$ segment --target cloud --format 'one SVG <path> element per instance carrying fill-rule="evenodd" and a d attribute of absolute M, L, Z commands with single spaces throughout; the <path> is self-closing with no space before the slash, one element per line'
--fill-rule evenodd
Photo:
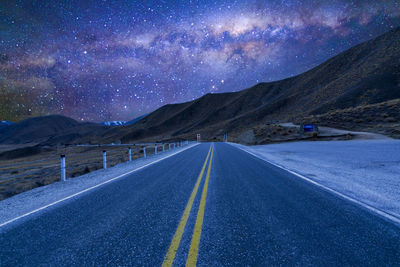
<path fill-rule="evenodd" d="M 47 69 L 52 67 L 55 65 L 56 61 L 54 57 L 50 55 L 37 55 L 39 56 L 29 55 L 31 56 L 23 57 L 11 58 L 7 56 L 7 60 L 3 60 L 3 64 L 0 65 L 0 69 L 16 70 L 22 69 L 24 70 L 36 68 L 40 68 Z"/>
<path fill-rule="evenodd" d="M 32 57 L 28 58 L 25 64 L 27 67 L 34 66 L 32 67 L 49 68 L 53 67 L 56 61 L 55 60 L 52 56 L 46 56 L 44 57 Z"/>
<path fill-rule="evenodd" d="M 118 36 L 115 41 L 114 45 L 118 45 L 130 48 L 135 48 L 142 47 L 148 49 L 151 47 L 152 41 L 153 43 L 157 36 L 157 33 L 152 33 L 148 32 L 150 33 L 138 34 L 131 34 L 127 36 L 126 35 Z"/>
<path fill-rule="evenodd" d="M 34 76 L 30 76 L 24 79 L 12 79 L 8 78 L 2 79 L 3 89 L 9 91 L 20 91 L 29 92 L 29 94 L 34 96 L 39 95 L 45 93 L 51 93 L 55 86 L 53 82 L 50 79 L 41 77 Z"/>
<path fill-rule="evenodd" d="M 355 8 L 352 4 L 339 1 L 333 4 L 320 3 L 307 8 L 302 8 L 290 6 L 286 9 L 274 9 L 267 6 L 257 9 L 248 8 L 217 12 L 207 16 L 194 19 L 192 23 L 187 22 L 172 24 L 166 24 L 158 28 L 152 27 L 144 29 L 139 27 L 109 35 L 95 38 L 84 46 L 89 52 L 91 59 L 87 59 L 84 67 L 79 62 L 70 63 L 67 72 L 75 72 L 79 75 L 87 75 L 81 69 L 93 68 L 118 71 L 122 70 L 130 71 L 169 74 L 180 68 L 189 68 L 199 65 L 206 65 L 225 73 L 231 68 L 235 71 L 239 65 L 253 64 L 260 65 L 267 61 L 279 61 L 287 48 L 289 39 L 295 40 L 298 45 L 303 45 L 314 40 L 317 34 L 319 38 L 318 42 L 323 43 L 334 35 L 343 36 L 351 33 L 350 21 L 355 20 L 361 25 L 369 23 L 374 15 L 382 11 L 382 4 L 377 6 L 362 2 L 358 3 L 359 9 Z M 51 67 L 55 62 L 53 58 L 42 56 L 27 61 L 27 65 L 42 67 Z"/>
<path fill-rule="evenodd" d="M 270 22 L 269 18 L 264 17 L 260 17 L 256 15 L 252 14 L 248 14 L 244 15 L 242 14 L 238 16 L 231 16 L 227 17 L 225 16 L 218 18 L 214 18 L 214 22 L 212 20 L 210 26 L 214 35 L 219 35 L 225 32 L 227 32 L 231 35 L 235 37 L 248 32 L 257 29 L 255 28 L 264 29 Z"/>

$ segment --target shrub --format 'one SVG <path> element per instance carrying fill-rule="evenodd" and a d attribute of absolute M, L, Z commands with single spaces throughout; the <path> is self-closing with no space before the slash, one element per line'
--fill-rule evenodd
<path fill-rule="evenodd" d="M 83 171 L 83 174 L 86 174 L 90 172 L 90 170 L 88 166 L 87 165 Z"/>

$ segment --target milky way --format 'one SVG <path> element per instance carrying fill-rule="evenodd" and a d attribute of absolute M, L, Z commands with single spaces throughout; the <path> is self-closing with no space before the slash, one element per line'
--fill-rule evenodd
<path fill-rule="evenodd" d="M 33 116 L 48 114 L 61 114 L 85 121 L 128 120 L 151 111 L 165 104 L 192 100 L 205 94 L 241 90 L 263 81 L 271 81 L 293 76 L 312 68 L 342 51 L 400 25 L 400 1 L 296 1 L 292 0 L 270 1 L 96 1 L 47 1 L 9 1 L 0 3 L 0 120 L 18 120 Z"/>

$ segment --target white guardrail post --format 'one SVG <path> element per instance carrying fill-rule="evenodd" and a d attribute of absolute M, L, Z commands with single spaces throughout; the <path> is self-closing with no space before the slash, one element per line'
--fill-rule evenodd
<path fill-rule="evenodd" d="M 104 149 L 103 154 L 103 168 L 106 169 L 107 169 L 107 161 L 106 156 L 106 152 Z"/>
<path fill-rule="evenodd" d="M 157 144 L 155 144 L 155 154 L 157 154 Z"/>
<path fill-rule="evenodd" d="M 146 158 L 146 147 L 144 147 L 143 150 L 144 158 Z"/>
<path fill-rule="evenodd" d="M 162 150 L 164 153 L 165 149 L 165 144 L 162 144 Z"/>
<path fill-rule="evenodd" d="M 61 155 L 61 181 L 66 181 L 66 170 L 65 155 Z"/>
<path fill-rule="evenodd" d="M 131 147 L 129 147 L 128 150 L 128 160 L 131 161 L 132 161 Z"/>

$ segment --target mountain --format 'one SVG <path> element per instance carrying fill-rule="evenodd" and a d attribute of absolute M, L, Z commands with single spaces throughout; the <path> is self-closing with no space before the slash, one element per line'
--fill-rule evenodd
<path fill-rule="evenodd" d="M 47 143 L 52 145 L 60 143 L 66 143 L 93 137 L 96 134 L 100 134 L 106 131 L 106 127 L 97 125 L 93 123 L 80 123 L 70 118 L 58 115 L 52 115 L 50 116 L 36 117 L 27 119 L 4 128 L 0 128 L 0 143 L 5 144 L 16 144 L 39 143 Z"/>
<path fill-rule="evenodd" d="M 373 104 L 393 99 L 400 98 L 400 27 L 385 34 L 356 46 L 334 57 L 320 65 L 298 76 L 279 81 L 267 83 L 261 83 L 251 88 L 233 93 L 209 94 L 190 102 L 166 105 L 153 112 L 138 122 L 117 133 L 124 142 L 133 140 L 155 138 L 161 139 L 169 137 L 193 137 L 195 133 L 201 132 L 208 138 L 215 138 L 226 132 L 237 132 L 259 123 L 270 120 L 280 120 L 293 121 L 306 116 L 326 113 L 334 110 L 355 107 L 360 105 Z"/>
<path fill-rule="evenodd" d="M 117 126 L 132 125 L 138 121 L 142 119 L 148 115 L 146 114 L 145 114 L 127 122 L 128 121 L 110 121 L 101 123 L 100 125 L 111 126 Z"/>
<path fill-rule="evenodd" d="M 110 121 L 106 122 L 100 123 L 100 125 L 109 126 L 119 126 L 126 125 L 126 121 Z"/>
<path fill-rule="evenodd" d="M 140 116 L 136 118 L 125 123 L 125 125 L 131 125 L 139 121 L 147 116 L 149 114 L 145 114 L 145 115 Z"/>
<path fill-rule="evenodd" d="M 346 109 L 355 109 L 351 116 L 347 115 L 348 119 L 352 116 L 358 120 L 367 109 L 357 107 L 367 106 L 395 99 L 400 99 L 400 27 L 376 38 L 360 44 L 334 57 L 320 65 L 300 75 L 279 81 L 260 84 L 242 91 L 229 93 L 209 94 L 193 101 L 177 104 L 168 104 L 145 116 L 119 127 L 109 127 L 87 123 L 82 123 L 60 116 L 51 116 L 29 119 L 4 128 L 0 130 L 0 143 L 40 143 L 47 144 L 84 143 L 109 143 L 117 141 L 127 142 L 168 140 L 175 139 L 195 139 L 195 134 L 201 133 L 204 140 L 220 140 L 226 131 L 231 136 L 238 135 L 260 125 L 264 125 L 267 121 L 278 120 L 290 122 L 298 122 L 317 115 L 324 120 L 319 123 L 330 126 L 332 115 L 323 116 L 320 114 L 346 114 Z M 392 113 L 384 111 L 386 107 L 397 111 L 400 102 L 396 101 L 388 104 L 382 104 L 382 108 L 376 109 L 393 118 L 391 123 L 399 123 Z M 368 113 L 368 123 L 373 124 L 379 122 L 375 114 Z M 357 123 L 350 120 L 348 127 Z M 335 113 L 336 109 L 342 112 Z"/>
<path fill-rule="evenodd" d="M 0 130 L 3 128 L 5 128 L 13 124 L 12 122 L 8 121 L 0 121 Z"/>
<path fill-rule="evenodd" d="M 8 121 L 0 121 L 0 126 L 8 126 L 14 124 L 12 122 Z"/>
<path fill-rule="evenodd" d="M 77 143 L 111 143 L 119 140 L 118 129 L 123 128 L 128 124 L 132 125 L 147 115 L 142 116 L 123 124 L 117 121 L 111 122 L 107 125 L 86 122 L 82 123 L 67 117 L 59 115 L 49 115 L 51 116 L 46 116 L 31 118 L 24 120 L 14 124 L 7 123 L 7 126 L 2 127 L 0 123 L 0 144 L 37 144 L 41 146 L 46 145 L 59 145 Z M 108 127 L 113 125 L 117 125 L 120 127 Z M 114 136 L 116 132 L 118 136 Z M 110 132 L 114 134 L 107 134 Z"/>

